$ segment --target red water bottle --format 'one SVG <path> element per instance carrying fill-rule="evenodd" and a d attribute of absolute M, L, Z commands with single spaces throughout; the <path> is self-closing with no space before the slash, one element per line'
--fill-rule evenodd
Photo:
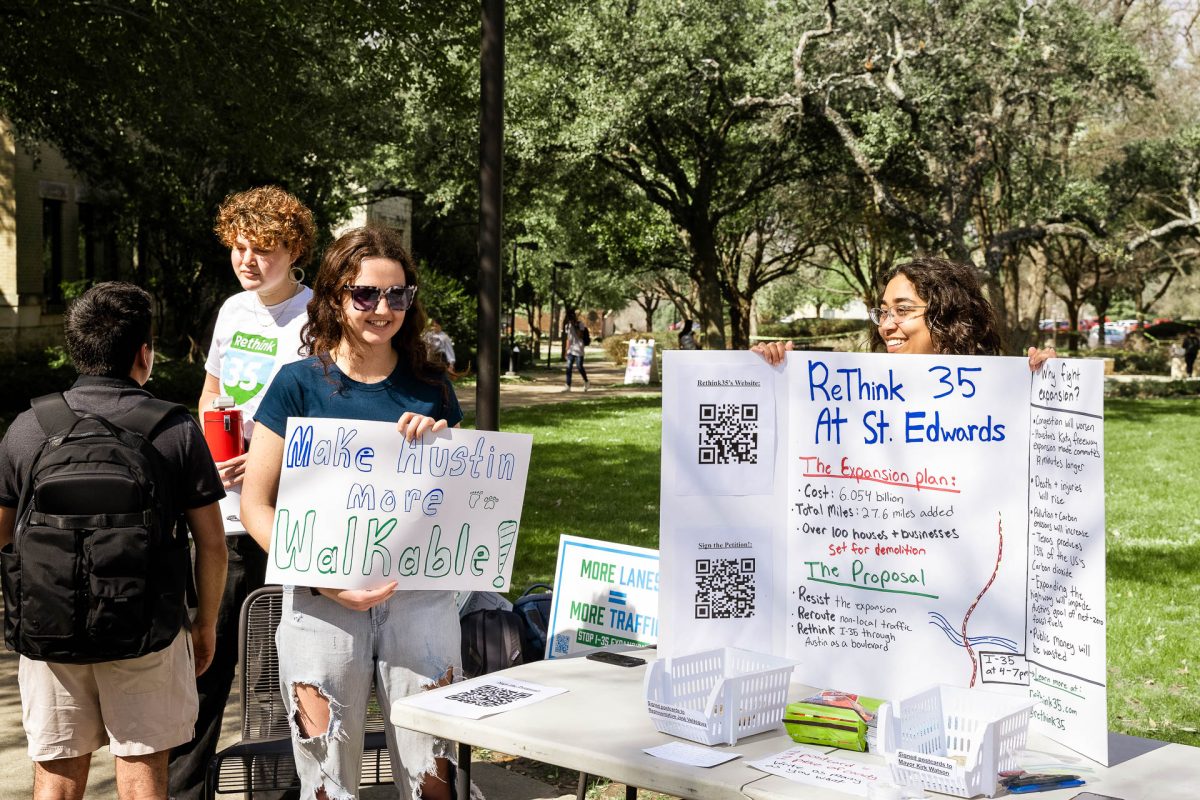
<path fill-rule="evenodd" d="M 204 435 L 214 461 L 220 463 L 233 458 L 245 452 L 242 413 L 240 409 L 233 408 L 235 402 L 232 397 L 223 395 L 216 398 L 213 403 L 214 409 L 203 412 L 203 427 Z"/>

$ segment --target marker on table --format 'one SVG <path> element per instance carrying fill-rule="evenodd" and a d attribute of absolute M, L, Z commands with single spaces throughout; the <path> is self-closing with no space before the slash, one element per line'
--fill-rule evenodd
<path fill-rule="evenodd" d="M 1009 786 L 1008 791 L 1012 793 L 1030 793 L 1065 788 L 1071 788 L 1084 785 L 1086 781 L 1074 776 L 1064 776 L 1064 778 L 1049 782 L 1028 783 L 1023 785 Z"/>

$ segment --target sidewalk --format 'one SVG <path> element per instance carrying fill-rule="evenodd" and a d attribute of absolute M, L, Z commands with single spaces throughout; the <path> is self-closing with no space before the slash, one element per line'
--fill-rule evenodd
<path fill-rule="evenodd" d="M 625 367 L 606 360 L 591 360 L 603 358 L 600 347 L 589 347 L 585 366 L 589 379 L 587 392 L 577 371 L 572 377 L 573 391 L 566 391 L 565 363 L 555 360 L 548 371 L 543 360 L 538 367 L 523 372 L 515 379 L 501 377 L 500 396 L 501 407 L 530 406 L 573 401 L 600 396 L 661 394 L 661 385 L 624 385 Z M 454 385 L 463 412 L 474 412 L 476 403 L 476 383 L 472 382 Z"/>

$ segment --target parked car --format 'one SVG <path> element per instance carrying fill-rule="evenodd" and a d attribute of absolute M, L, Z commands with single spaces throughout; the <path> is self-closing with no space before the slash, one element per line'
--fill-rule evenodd
<path fill-rule="evenodd" d="M 1115 346 L 1123 344 L 1126 338 L 1126 330 L 1118 324 L 1109 322 L 1103 325 L 1105 338 L 1104 346 Z M 1100 346 L 1099 341 L 1100 325 L 1093 326 L 1088 335 L 1088 347 L 1095 348 Z"/>

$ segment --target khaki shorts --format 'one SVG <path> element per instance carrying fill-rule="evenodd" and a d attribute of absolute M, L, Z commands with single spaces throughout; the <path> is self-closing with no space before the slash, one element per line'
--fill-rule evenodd
<path fill-rule="evenodd" d="M 163 650 L 133 659 L 84 665 L 47 663 L 20 657 L 19 682 L 29 757 L 34 761 L 62 759 L 92 753 L 106 744 L 115 757 L 145 756 L 191 741 L 198 710 L 198 702 L 190 633 L 183 631 Z"/>

